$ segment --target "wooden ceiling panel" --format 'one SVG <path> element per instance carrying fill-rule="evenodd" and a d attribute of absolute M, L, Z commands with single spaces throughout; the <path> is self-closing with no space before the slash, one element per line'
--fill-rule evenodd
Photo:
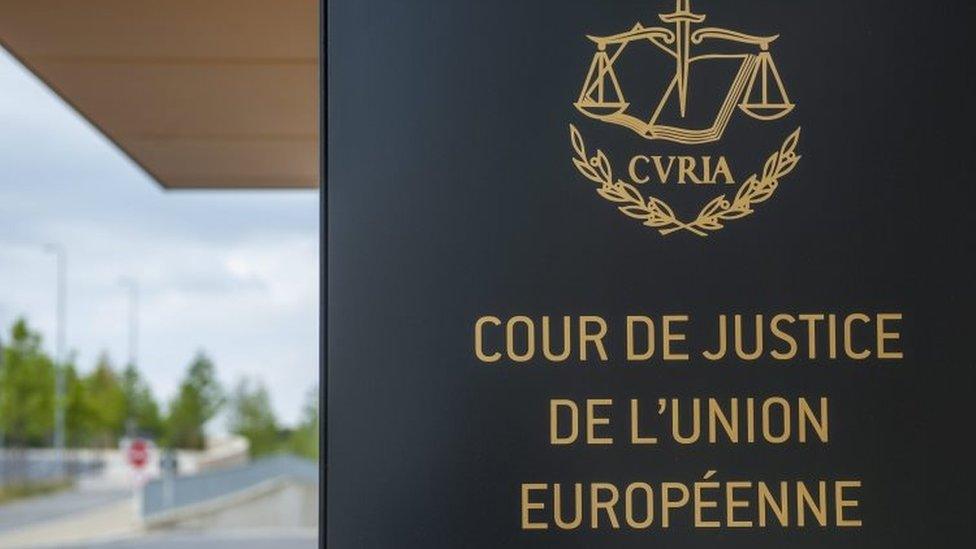
<path fill-rule="evenodd" d="M 195 187 L 218 188 L 226 186 L 225 180 L 238 181 L 237 186 L 245 188 L 263 187 L 278 179 L 291 182 L 293 187 L 317 187 L 318 167 L 318 141 L 314 139 L 277 140 L 272 142 L 238 141 L 198 139 L 141 139 L 128 141 L 133 154 L 141 158 L 148 164 L 166 167 L 166 171 L 159 174 L 165 180 L 183 182 L 182 186 L 188 185 L 190 181 L 196 181 Z"/>
<path fill-rule="evenodd" d="M 317 69 L 302 66 L 178 65 L 84 65 L 41 62 L 37 66 L 38 72 L 59 75 L 58 90 L 82 108 L 86 105 L 97 106 L 100 121 L 122 140 L 127 136 L 152 135 L 189 136 L 225 134 L 240 137 L 254 136 L 260 138 L 278 135 L 312 135 L 318 130 L 317 109 L 311 111 L 295 98 L 295 89 L 317 89 Z"/>
<path fill-rule="evenodd" d="M 6 0 L 0 4 L 0 42 L 10 51 L 167 188 L 305 188 L 318 186 L 319 75 L 318 2 L 314 0 L 85 0 Z"/>

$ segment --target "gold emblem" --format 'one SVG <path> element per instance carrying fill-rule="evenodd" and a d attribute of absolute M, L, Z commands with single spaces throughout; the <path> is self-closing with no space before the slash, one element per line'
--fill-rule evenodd
<path fill-rule="evenodd" d="M 690 0 L 675 0 L 675 11 L 658 15 L 671 28 L 636 25 L 628 31 L 610 36 L 587 36 L 597 47 L 575 106 L 580 113 L 601 122 L 622 126 L 651 141 L 665 141 L 687 146 L 697 146 L 720 141 L 737 111 L 762 123 L 786 118 L 795 108 L 769 48 L 779 35 L 758 36 L 723 28 L 702 26 L 707 16 L 691 12 Z M 726 184 L 734 184 L 724 155 L 715 165 L 709 155 L 696 164 L 694 157 L 677 157 L 678 167 L 674 170 L 675 156 L 667 164 L 658 157 L 639 156 L 630 161 L 630 181 L 616 177 L 608 156 L 598 148 L 591 157 L 578 129 L 571 125 L 571 142 L 576 155 L 573 163 L 581 174 L 599 185 L 598 193 L 625 214 L 666 235 L 684 230 L 703 237 L 724 227 L 726 222 L 752 215 L 755 206 L 773 197 L 781 179 L 794 170 L 800 158 L 796 152 L 800 134 L 799 128 L 786 137 L 780 148 L 769 155 L 763 168 L 746 178 L 733 197 L 723 193 L 706 203 L 692 221 L 683 221 L 670 205 L 655 196 L 645 197 L 638 188 L 651 178 L 636 176 L 634 166 L 654 160 L 661 184 L 666 184 L 670 173 L 680 173 L 677 183 L 716 184 L 717 175 L 724 175 Z M 616 67 L 626 50 L 647 44 L 674 60 L 672 65 L 655 73 L 661 96 L 643 104 L 628 103 Z M 728 88 L 715 88 L 714 74 L 728 74 Z M 641 78 L 635 81 L 647 87 L 649 78 Z M 713 79 L 695 77 L 701 71 Z"/>

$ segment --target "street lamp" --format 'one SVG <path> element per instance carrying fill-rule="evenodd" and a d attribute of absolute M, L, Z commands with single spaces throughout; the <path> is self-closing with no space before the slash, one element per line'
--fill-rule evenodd
<path fill-rule="evenodd" d="M 56 256 L 57 266 L 56 330 L 55 405 L 54 443 L 56 458 L 56 469 L 58 475 L 63 476 L 64 472 L 65 422 L 64 411 L 65 378 L 63 370 L 65 361 L 65 343 L 67 292 L 66 282 L 67 262 L 67 255 L 64 247 L 56 243 L 49 243 L 44 246 L 45 251 Z"/>
<path fill-rule="evenodd" d="M 138 359 L 138 327 L 139 288 L 137 281 L 133 278 L 125 277 L 119 280 L 119 285 L 128 290 L 128 350 L 129 360 L 128 365 L 136 367 Z"/>

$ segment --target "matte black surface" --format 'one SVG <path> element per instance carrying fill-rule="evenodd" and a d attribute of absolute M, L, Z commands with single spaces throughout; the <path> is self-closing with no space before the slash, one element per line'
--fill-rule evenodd
<path fill-rule="evenodd" d="M 696 1 L 692 7 L 723 27 L 782 34 L 773 51 L 798 109 L 759 133 L 734 120 L 722 149 L 756 167 L 790 130 L 802 124 L 802 162 L 769 203 L 706 240 L 686 234 L 663 239 L 603 202 L 570 165 L 569 123 L 607 144 L 650 150 L 623 129 L 599 126 L 572 108 L 593 50 L 583 35 L 616 33 L 674 7 L 669 1 L 335 0 L 328 2 L 328 478 L 328 545 L 337 548 L 541 547 L 880 548 L 961 547 L 960 535 L 973 535 L 970 457 L 974 311 L 972 272 L 973 146 L 972 2 L 846 1 Z M 629 314 L 689 313 L 704 318 L 727 312 L 855 312 L 903 311 L 906 360 L 895 367 L 816 362 L 665 366 L 585 365 L 485 366 L 472 356 L 472 323 L 480 316 L 594 314 L 618 320 Z M 669 530 L 524 533 L 519 528 L 519 484 L 525 482 L 697 480 L 708 469 L 718 469 L 723 479 L 862 478 L 862 529 Z M 697 446 L 692 449 L 555 448 L 548 445 L 548 398 L 762 396 L 831 396 L 832 440 L 830 446 Z"/>

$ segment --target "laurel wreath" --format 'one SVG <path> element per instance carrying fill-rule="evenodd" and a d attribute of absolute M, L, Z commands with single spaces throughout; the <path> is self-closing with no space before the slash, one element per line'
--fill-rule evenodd
<path fill-rule="evenodd" d="M 769 156 L 764 166 L 761 177 L 753 173 L 741 186 L 733 199 L 729 200 L 726 194 L 718 196 L 705 205 L 694 220 L 689 222 L 682 221 L 668 204 L 661 199 L 651 196 L 645 199 L 635 185 L 614 177 L 612 167 L 606 155 L 599 148 L 592 157 L 588 156 L 581 134 L 574 125 L 570 125 L 571 142 L 577 156 L 573 161 L 577 169 L 584 177 L 600 185 L 597 191 L 600 196 L 617 205 L 618 209 L 629 217 L 643 222 L 644 226 L 656 229 L 664 236 L 681 231 L 687 231 L 702 237 L 724 228 L 726 222 L 743 218 L 755 213 L 754 206 L 769 200 L 778 188 L 780 179 L 792 172 L 801 158 L 796 152 L 801 131 L 800 127 L 787 137 L 780 149 Z"/>

